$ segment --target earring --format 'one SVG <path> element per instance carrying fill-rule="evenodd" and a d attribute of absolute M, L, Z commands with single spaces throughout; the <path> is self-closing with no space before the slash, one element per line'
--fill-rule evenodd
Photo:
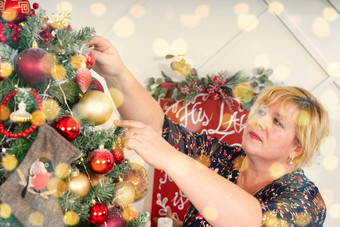
<path fill-rule="evenodd" d="M 293 165 L 293 158 L 290 158 L 290 160 L 289 164 L 292 165 Z"/>

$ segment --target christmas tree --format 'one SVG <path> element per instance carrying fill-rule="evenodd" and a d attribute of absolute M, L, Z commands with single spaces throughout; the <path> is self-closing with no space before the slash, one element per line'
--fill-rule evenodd
<path fill-rule="evenodd" d="M 115 127 L 100 129 L 96 126 L 104 123 L 110 119 L 113 109 L 111 99 L 105 94 L 100 82 L 91 76 L 91 68 L 96 63 L 87 44 L 95 34 L 94 28 L 86 27 L 76 30 L 71 27 L 69 13 L 61 13 L 48 17 L 36 2 L 31 6 L 28 0 L 0 0 L 0 161 L 0 226 L 116 226 L 144 226 L 149 218 L 147 213 L 138 213 L 131 203 L 143 199 L 147 191 L 148 175 L 143 167 L 124 158 L 124 152 L 120 138 L 124 129 Z"/>

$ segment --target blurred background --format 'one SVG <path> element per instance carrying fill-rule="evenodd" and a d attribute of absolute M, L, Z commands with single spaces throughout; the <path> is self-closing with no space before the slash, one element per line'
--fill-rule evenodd
<path fill-rule="evenodd" d="M 277 83 L 300 86 L 306 88 L 319 98 L 330 113 L 332 134 L 322 146 L 321 155 L 316 158 L 313 166 L 305 169 L 306 173 L 316 184 L 319 188 L 328 208 L 325 227 L 340 226 L 340 165 L 339 161 L 340 115 L 340 0 L 283 0 L 279 1 L 263 0 L 247 0 L 243 1 L 233 0 L 224 1 L 216 0 L 97 0 L 80 0 L 58 1 L 36 0 L 41 9 L 45 9 L 48 15 L 69 11 L 71 18 L 71 26 L 76 29 L 83 27 L 94 27 L 98 35 L 108 38 L 119 51 L 124 62 L 140 82 L 145 86 L 149 77 L 161 77 L 161 70 L 176 80 L 183 79 L 171 70 L 169 60 L 165 59 L 165 55 L 170 54 L 187 56 L 200 75 L 212 74 L 226 70 L 232 72 L 243 70 L 248 73 L 255 67 L 262 66 L 275 70 L 270 79 Z M 142 165 L 147 168 L 150 178 L 149 192 L 145 199 L 134 204 L 138 211 L 151 211 L 153 169 L 146 164 L 132 151 L 126 151 L 127 158 Z M 105 85 L 104 81 L 93 72 L 93 76 L 97 78 Z M 105 124 L 107 128 L 112 125 L 111 121 Z M 117 112 L 111 119 L 120 117 Z"/>

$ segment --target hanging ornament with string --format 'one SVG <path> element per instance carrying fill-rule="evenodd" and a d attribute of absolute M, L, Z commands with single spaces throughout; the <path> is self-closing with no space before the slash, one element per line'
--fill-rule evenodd
<path fill-rule="evenodd" d="M 81 91 L 84 93 L 87 91 L 91 83 L 91 80 L 92 78 L 90 70 L 87 68 L 81 68 L 76 71 L 76 81 Z"/>
<path fill-rule="evenodd" d="M 48 82 L 51 77 L 51 70 L 55 64 L 54 59 L 49 53 L 44 50 L 39 48 L 36 42 L 34 40 L 32 47 L 21 52 L 18 56 L 16 64 L 16 70 L 21 79 L 25 82 L 31 85 L 39 85 Z"/>
<path fill-rule="evenodd" d="M 19 123 L 19 124 L 28 122 L 32 119 L 32 115 L 26 111 L 26 104 L 24 102 L 20 102 L 18 106 L 18 110 L 15 111 L 10 114 L 10 120 L 14 122 Z"/>

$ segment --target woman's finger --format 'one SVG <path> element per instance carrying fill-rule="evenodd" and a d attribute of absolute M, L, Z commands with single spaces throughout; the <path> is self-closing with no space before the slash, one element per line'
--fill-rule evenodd
<path fill-rule="evenodd" d="M 114 120 L 113 123 L 117 126 L 123 127 L 126 128 L 144 128 L 145 126 L 146 125 L 139 121 L 129 120 Z"/>

